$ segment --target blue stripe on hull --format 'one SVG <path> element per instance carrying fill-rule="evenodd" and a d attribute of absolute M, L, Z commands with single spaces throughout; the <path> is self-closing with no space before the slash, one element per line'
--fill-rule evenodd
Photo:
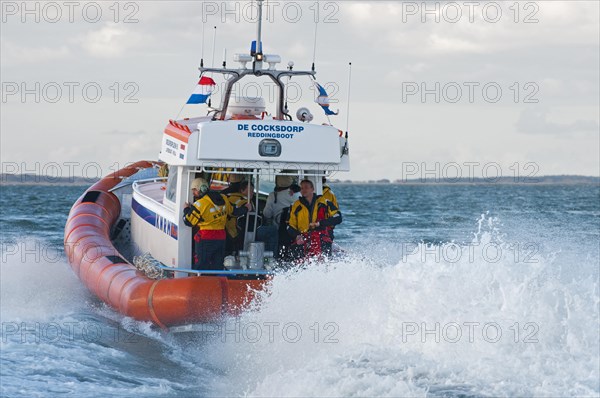
<path fill-rule="evenodd" d="M 146 208 L 134 199 L 132 201 L 132 210 L 141 218 L 150 224 L 157 229 L 176 240 L 178 240 L 178 226 L 174 224 L 170 221 L 165 218 Z"/>

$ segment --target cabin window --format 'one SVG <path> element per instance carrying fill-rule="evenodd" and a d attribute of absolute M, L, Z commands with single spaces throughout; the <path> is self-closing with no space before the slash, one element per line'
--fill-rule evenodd
<path fill-rule="evenodd" d="M 175 203 L 176 201 L 177 183 L 178 178 L 178 173 L 174 170 L 175 172 L 170 173 L 168 177 L 165 195 L 165 199 L 171 202 Z"/>

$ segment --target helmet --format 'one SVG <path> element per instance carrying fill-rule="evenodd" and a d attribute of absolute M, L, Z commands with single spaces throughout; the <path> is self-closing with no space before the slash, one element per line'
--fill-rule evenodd
<path fill-rule="evenodd" d="M 293 184 L 294 180 L 295 179 L 291 176 L 287 175 L 280 175 L 276 176 L 276 186 L 280 188 L 285 188 L 289 187 Z"/>
<path fill-rule="evenodd" d="M 207 192 L 209 190 L 209 186 L 206 180 L 205 180 L 201 178 L 197 178 L 192 181 L 191 185 L 191 189 L 196 189 L 203 194 Z"/>

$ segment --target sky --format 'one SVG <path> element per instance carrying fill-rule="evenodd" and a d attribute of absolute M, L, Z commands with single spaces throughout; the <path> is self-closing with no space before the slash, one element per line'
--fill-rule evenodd
<path fill-rule="evenodd" d="M 485 178 L 574 174 L 600 176 L 600 39 L 599 1 L 395 2 L 329 1 L 268 1 L 263 29 L 264 52 L 281 55 L 283 69 L 293 59 L 295 70 L 309 70 L 316 53 L 317 80 L 328 89 L 333 109 L 341 112 L 330 121 L 340 129 L 349 131 L 352 170 L 335 178 L 357 180 L 476 177 Z M 256 35 L 254 2 L 147 1 L 45 2 L 2 1 L 0 38 L 1 96 L 0 149 L 2 172 L 99 177 L 137 160 L 157 160 L 162 132 L 169 119 L 206 114 L 202 105 L 183 106 L 197 82 L 200 57 L 209 65 L 221 66 L 225 47 L 230 68 L 235 53 L 247 53 Z M 315 116 L 315 124 L 327 121 L 315 101 L 311 83 L 298 79 L 290 96 L 291 113 L 306 105 Z M 271 96 L 269 85 L 252 82 L 239 88 L 247 95 Z M 349 63 L 353 63 L 349 87 Z"/>

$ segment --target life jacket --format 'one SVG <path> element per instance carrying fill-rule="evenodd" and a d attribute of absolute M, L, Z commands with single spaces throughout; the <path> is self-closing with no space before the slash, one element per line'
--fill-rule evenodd
<path fill-rule="evenodd" d="M 225 228 L 228 215 L 232 213 L 233 209 L 226 196 L 216 192 L 209 192 L 195 202 L 186 212 L 184 219 L 186 225 L 199 228 L 199 234 L 201 238 L 210 239 L 225 239 Z"/>
<path fill-rule="evenodd" d="M 323 194 L 322 196 L 327 200 L 331 202 L 335 205 L 335 207 L 339 209 L 339 207 L 337 199 L 335 195 L 331 189 L 328 185 L 323 185 Z"/>
<path fill-rule="evenodd" d="M 332 243 L 329 226 L 322 225 L 315 229 L 309 230 L 309 224 L 338 217 L 340 223 L 341 221 L 341 214 L 331 201 L 329 201 L 322 196 L 316 196 L 311 204 L 303 197 L 296 201 L 292 207 L 290 216 L 289 227 L 302 235 L 304 239 L 304 244 L 302 248 L 302 257 L 322 257 L 325 243 Z M 329 222 L 326 224 L 333 224 Z"/>
<path fill-rule="evenodd" d="M 309 224 L 327 219 L 336 215 L 339 211 L 334 205 L 323 197 L 316 195 L 316 198 L 311 205 L 303 196 L 293 204 L 290 214 L 289 226 L 302 234 L 309 232 Z M 326 231 L 326 227 L 319 227 L 316 231 Z"/>
<path fill-rule="evenodd" d="M 305 255 L 311 257 L 317 257 L 322 255 L 323 251 L 323 243 L 331 243 L 332 241 L 330 233 L 331 227 L 321 227 L 305 233 L 305 242 L 304 246 Z M 316 221 L 320 221 L 327 218 L 328 207 L 324 206 L 319 206 L 317 210 L 317 216 Z"/>
<path fill-rule="evenodd" d="M 331 189 L 328 185 L 323 185 L 323 195 L 322 195 L 325 199 L 329 201 L 338 209 L 339 209 L 339 207 L 337 199 L 335 195 Z M 331 240 L 335 239 L 334 238 L 334 232 L 335 226 L 331 227 L 328 227 L 328 230 Z"/>
<path fill-rule="evenodd" d="M 246 205 L 248 202 L 247 198 L 242 194 L 238 192 L 232 193 L 227 196 L 228 201 L 232 207 L 232 211 L 237 208 L 240 208 Z M 227 234 L 232 238 L 236 238 L 239 234 L 239 230 L 237 226 L 237 217 L 233 216 L 233 214 L 229 214 L 227 218 L 226 229 Z"/>

